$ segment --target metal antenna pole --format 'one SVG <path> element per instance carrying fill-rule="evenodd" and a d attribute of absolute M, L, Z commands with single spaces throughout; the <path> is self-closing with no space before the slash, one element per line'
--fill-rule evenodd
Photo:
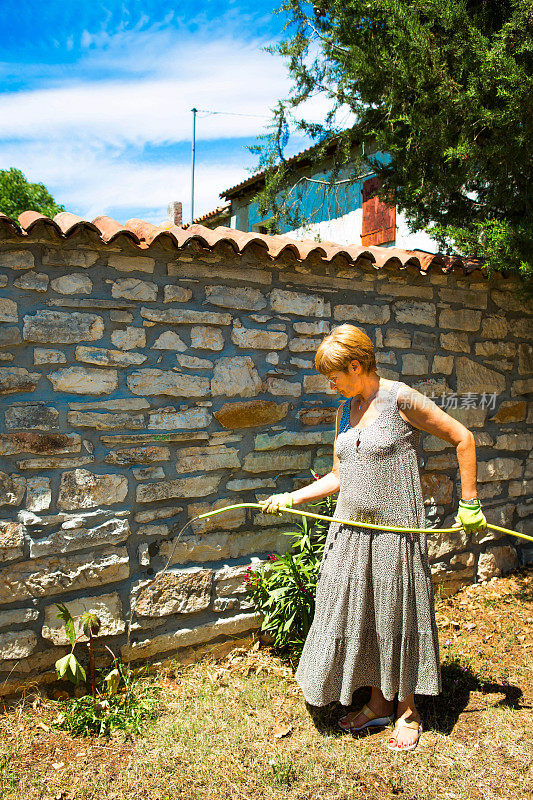
<path fill-rule="evenodd" d="M 195 141 L 196 119 L 197 109 L 193 107 L 191 110 L 193 114 L 193 125 L 192 148 L 192 160 L 191 193 L 191 224 L 193 223 L 194 217 L 194 190 L 195 168 Z"/>

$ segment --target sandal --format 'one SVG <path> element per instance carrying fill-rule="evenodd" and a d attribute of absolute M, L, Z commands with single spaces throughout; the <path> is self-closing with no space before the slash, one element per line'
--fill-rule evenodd
<path fill-rule="evenodd" d="M 370 727 L 384 727 L 388 725 L 392 722 L 392 716 L 380 717 L 376 714 L 365 704 L 359 713 L 363 713 L 369 720 L 359 727 L 351 725 L 343 725 L 342 721 L 347 719 L 348 715 L 342 717 L 338 720 L 338 724 L 341 729 L 346 732 L 358 732 Z"/>
<path fill-rule="evenodd" d="M 394 730 L 387 745 L 388 749 L 399 752 L 404 752 L 414 750 L 416 747 L 423 729 L 422 721 L 418 722 L 418 721 L 407 722 L 404 718 L 401 717 L 396 720 L 396 728 L 400 726 L 418 730 L 418 737 L 412 744 L 404 746 L 398 746 L 397 738 L 394 735 Z M 392 739 L 396 744 L 391 744 Z"/>

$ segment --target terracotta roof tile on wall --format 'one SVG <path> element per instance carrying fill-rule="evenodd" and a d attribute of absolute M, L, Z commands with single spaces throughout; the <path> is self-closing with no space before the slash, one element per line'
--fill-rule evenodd
<path fill-rule="evenodd" d="M 213 249 L 223 243 L 231 246 L 239 254 L 254 245 L 265 258 L 274 261 L 286 253 L 292 253 L 297 259 L 304 261 L 312 255 L 329 263 L 338 256 L 353 264 L 362 259 L 370 261 L 376 269 L 411 266 L 423 273 L 429 271 L 448 272 L 452 270 L 465 274 L 482 269 L 482 263 L 478 260 L 423 252 L 392 247 L 346 245 L 310 240 L 296 240 L 286 236 L 239 231 L 222 226 L 212 229 L 195 223 L 185 228 L 166 225 L 157 226 L 142 220 L 130 219 L 124 225 L 107 216 L 98 216 L 91 222 L 68 212 L 61 212 L 52 219 L 33 211 L 26 211 L 20 215 L 17 222 L 0 212 L 0 239 L 28 238 L 51 234 L 63 238 L 69 238 L 79 232 L 89 232 L 99 237 L 104 244 L 109 244 L 124 235 L 140 250 L 148 249 L 159 241 L 165 241 L 180 250 L 194 240 L 207 249 Z"/>

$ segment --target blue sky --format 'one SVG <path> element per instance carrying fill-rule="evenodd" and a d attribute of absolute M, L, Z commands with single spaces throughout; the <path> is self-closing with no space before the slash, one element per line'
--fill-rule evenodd
<path fill-rule="evenodd" d="M 243 0 L 186 0 L 168 5 L 151 1 L 119 2 L 8 0 L 0 0 L 0 169 L 18 166 L 31 181 L 44 182 L 59 203 L 88 220 L 104 213 L 123 222 L 133 216 L 157 223 L 165 219 L 168 201 L 182 200 L 186 222 L 190 217 L 191 108 L 232 113 L 197 115 L 195 217 L 219 205 L 219 193 L 249 176 L 257 158 L 246 149 L 263 130 L 275 101 L 288 95 L 290 84 L 283 60 L 262 49 L 280 38 L 284 22 L 277 0 L 257 0 L 252 4 Z M 327 100 L 318 97 L 304 112 L 308 119 L 322 119 Z M 291 140 L 289 154 L 305 148 L 310 142 L 296 136 Z"/>

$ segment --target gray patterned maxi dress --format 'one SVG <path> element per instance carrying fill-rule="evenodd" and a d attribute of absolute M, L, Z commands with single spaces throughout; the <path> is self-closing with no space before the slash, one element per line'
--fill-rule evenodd
<path fill-rule="evenodd" d="M 307 702 L 317 707 L 336 700 L 349 707 L 354 690 L 362 686 L 380 687 L 386 700 L 392 700 L 396 692 L 402 701 L 411 693 L 434 695 L 441 693 L 440 657 L 431 576 L 428 560 L 426 535 L 387 532 L 330 523 L 317 583 L 315 615 L 305 643 L 295 677 Z M 398 393 L 402 384 L 396 380 L 389 390 L 383 389 L 375 400 L 380 412 L 376 419 L 362 428 L 350 426 L 350 398 L 344 405 L 336 446 L 340 467 L 340 489 L 334 515 L 339 518 L 425 529 L 426 525 L 419 471 L 419 430 L 403 419 L 398 410 Z"/>

